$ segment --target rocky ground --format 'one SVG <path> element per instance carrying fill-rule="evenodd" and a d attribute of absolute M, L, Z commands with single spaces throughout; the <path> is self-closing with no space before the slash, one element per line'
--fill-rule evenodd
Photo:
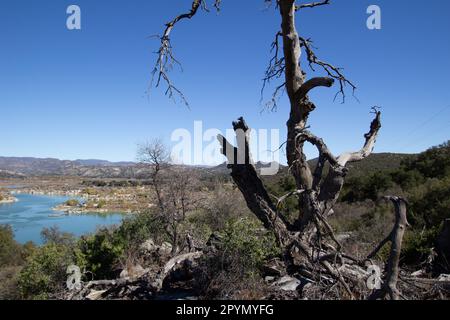
<path fill-rule="evenodd" d="M 220 244 L 213 234 L 205 247 L 181 252 L 174 256 L 172 254 L 172 247 L 168 242 L 157 246 L 151 238 L 141 245 L 139 253 L 142 263 L 128 266 L 121 271 L 119 278 L 112 280 L 101 280 L 82 283 L 81 287 L 65 293 L 63 298 L 73 300 L 135 300 L 139 299 L 156 300 L 195 300 L 204 298 L 197 289 L 197 284 L 201 276 L 202 271 L 199 261 L 215 253 Z M 332 291 L 335 288 L 327 286 L 327 282 L 332 280 L 322 276 L 319 282 L 301 271 L 288 273 L 282 261 L 277 258 L 267 262 L 262 271 L 264 289 L 259 296 L 252 298 L 260 300 L 290 300 L 295 299 L 312 300 L 323 299 L 326 295 L 328 299 L 347 299 Z M 450 288 L 450 275 L 442 275 L 436 279 L 430 279 L 423 273 L 416 272 L 412 274 L 402 274 L 399 286 L 404 294 L 411 299 L 447 299 Z M 339 270 L 343 272 L 352 272 L 364 284 L 370 279 L 371 273 L 361 268 L 351 270 Z M 359 292 L 362 299 L 370 292 L 366 286 L 362 285 Z"/>

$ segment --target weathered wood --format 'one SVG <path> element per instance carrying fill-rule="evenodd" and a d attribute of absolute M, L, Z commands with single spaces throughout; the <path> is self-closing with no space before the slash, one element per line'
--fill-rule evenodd
<path fill-rule="evenodd" d="M 228 166 L 231 170 L 231 175 L 234 181 L 243 195 L 249 208 L 264 225 L 268 230 L 273 230 L 280 244 L 285 245 L 292 241 L 286 223 L 277 213 L 276 207 L 273 203 L 262 181 L 258 175 L 255 167 L 250 160 L 251 159 L 247 132 L 250 130 L 242 117 L 233 123 L 237 135 L 241 132 L 240 136 L 244 139 L 239 148 L 234 147 L 220 134 L 217 139 L 222 146 L 222 153 L 228 158 Z M 244 163 L 239 163 L 238 158 L 245 159 Z M 238 156 L 238 154 L 243 154 L 243 156 Z M 242 138 L 238 137 L 238 141 Z"/>
<path fill-rule="evenodd" d="M 390 196 L 385 198 L 393 203 L 395 207 L 395 221 L 393 229 L 389 236 L 381 242 L 381 243 L 376 249 L 376 251 L 372 252 L 369 256 L 374 256 L 378 250 L 380 250 L 387 242 L 391 242 L 390 254 L 385 269 L 386 274 L 385 276 L 384 283 L 381 289 L 375 291 L 368 299 L 381 299 L 388 296 L 393 300 L 398 300 L 400 293 L 397 287 L 397 284 L 399 276 L 399 265 L 403 236 L 408 224 L 407 219 L 407 202 L 403 198 Z"/>

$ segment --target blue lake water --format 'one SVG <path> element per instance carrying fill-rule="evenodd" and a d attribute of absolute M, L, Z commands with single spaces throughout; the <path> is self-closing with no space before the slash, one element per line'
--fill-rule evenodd
<path fill-rule="evenodd" d="M 62 212 L 53 211 L 52 208 L 68 200 L 69 197 L 20 194 L 14 196 L 20 201 L 10 204 L 0 204 L 0 224 L 7 224 L 11 225 L 14 231 L 16 240 L 21 243 L 32 241 L 38 244 L 42 244 L 42 240 L 40 234 L 43 228 L 48 227 L 57 226 L 62 231 L 71 233 L 77 236 L 93 232 L 99 227 L 116 224 L 120 224 L 124 216 L 121 214 L 115 214 L 99 215 L 93 214 L 51 217 L 48 215 L 62 214 Z"/>

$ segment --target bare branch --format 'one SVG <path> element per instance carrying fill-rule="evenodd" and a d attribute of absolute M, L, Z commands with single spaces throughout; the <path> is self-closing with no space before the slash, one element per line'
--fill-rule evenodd
<path fill-rule="evenodd" d="M 222 0 L 214 0 L 213 6 L 217 12 L 220 12 L 221 8 L 221 6 Z M 207 12 L 211 12 L 210 11 L 207 5 L 207 1 L 206 0 L 202 0 L 202 9 Z"/>
<path fill-rule="evenodd" d="M 138 145 L 137 160 L 141 163 L 156 166 L 158 170 L 167 165 L 168 165 L 170 158 L 167 148 L 164 143 L 161 139 L 154 139 Z"/>
<path fill-rule="evenodd" d="M 299 36 L 300 41 L 301 45 L 305 50 L 307 55 L 307 59 L 312 70 L 315 71 L 313 66 L 316 65 L 320 66 L 328 75 L 330 77 L 338 81 L 340 85 L 340 89 L 337 93 L 335 99 L 340 93 L 343 99 L 342 102 L 345 102 L 345 86 L 348 85 L 352 88 L 353 92 L 356 90 L 356 86 L 351 81 L 346 78 L 342 72 L 342 68 L 336 67 L 326 62 L 322 61 L 318 59 L 314 51 L 311 43 L 312 43 L 311 39 L 306 39 Z"/>
<path fill-rule="evenodd" d="M 331 87 L 334 83 L 335 79 L 328 77 L 315 77 L 305 82 L 298 91 L 297 93 L 297 97 L 296 99 L 300 100 L 304 98 L 311 90 L 317 87 Z"/>
<path fill-rule="evenodd" d="M 318 161 L 315 169 L 313 175 L 313 180 L 312 189 L 318 191 L 320 187 L 320 184 L 322 180 L 323 176 L 323 170 L 325 166 L 326 160 L 326 159 L 321 153 L 318 158 Z"/>
<path fill-rule="evenodd" d="M 367 257 L 366 259 L 369 260 L 375 257 L 382 248 L 390 241 L 392 237 L 392 233 L 391 233 L 379 243 Z"/>
<path fill-rule="evenodd" d="M 365 139 L 365 143 L 363 147 L 360 151 L 352 153 L 345 153 L 338 157 L 338 161 L 340 165 L 345 167 L 348 162 L 354 162 L 363 160 L 371 154 L 375 146 L 375 145 L 379 130 L 381 129 L 381 112 L 377 110 L 377 106 L 373 108 L 375 117 L 370 126 L 369 132 L 364 135 Z"/>
<path fill-rule="evenodd" d="M 193 0 L 190 11 L 179 15 L 166 24 L 165 30 L 163 34 L 160 38 L 161 44 L 157 53 L 158 56 L 155 67 L 152 72 L 152 86 L 156 79 L 155 87 L 159 87 L 161 81 L 165 81 L 167 88 L 165 94 L 172 99 L 176 93 L 187 107 L 189 105 L 183 93 L 173 84 L 168 75 L 174 65 L 181 65 L 174 56 L 173 54 L 170 35 L 177 23 L 185 19 L 192 19 L 196 14 L 201 6 L 204 6 L 204 0 Z"/>
<path fill-rule="evenodd" d="M 261 91 L 261 102 L 262 102 L 266 86 L 273 80 L 278 79 L 284 75 L 285 67 L 284 61 L 284 57 L 280 57 L 280 52 L 279 40 L 282 36 L 282 32 L 277 32 L 274 40 L 271 46 L 271 52 L 273 52 L 273 57 L 269 60 L 269 65 L 266 70 L 264 75 L 262 88 Z M 278 97 L 281 90 L 285 87 L 286 83 L 283 84 L 276 87 L 270 101 L 265 105 L 273 111 L 277 106 Z"/>
<path fill-rule="evenodd" d="M 381 299 L 388 295 L 391 300 L 398 300 L 400 293 L 397 288 L 397 284 L 399 275 L 399 265 L 401 249 L 404 233 L 408 224 L 407 219 L 407 201 L 403 198 L 391 196 L 384 197 L 384 199 L 391 201 L 395 207 L 395 223 L 392 231 L 389 237 L 382 241 L 380 245 L 376 248 L 382 249 L 380 248 L 389 241 L 392 243 L 389 257 L 386 266 L 386 275 L 384 283 L 381 289 L 375 291 L 368 299 Z"/>
<path fill-rule="evenodd" d="M 331 166 L 330 170 L 320 187 L 320 191 L 319 200 L 324 203 L 324 216 L 331 209 L 337 200 L 344 184 L 348 170 L 346 166 L 348 162 L 361 160 L 369 156 L 373 150 L 378 133 L 381 127 L 381 112 L 377 110 L 375 112 L 376 115 L 370 126 L 370 131 L 365 136 L 366 140 L 364 146 L 360 151 L 352 153 L 345 153 L 336 159 L 336 164 L 334 165 L 330 162 Z"/>
<path fill-rule="evenodd" d="M 343 286 L 352 299 L 354 299 L 354 297 L 353 293 L 343 277 L 340 273 L 338 269 L 334 270 L 330 263 L 327 261 L 322 261 L 322 265 L 326 268 L 328 272 L 336 278 L 338 279 L 338 280 Z"/>
<path fill-rule="evenodd" d="M 296 9 L 297 11 L 305 8 L 313 8 L 319 6 L 327 5 L 330 4 L 330 0 L 324 0 L 320 2 L 315 2 L 306 4 L 296 5 Z"/>
<path fill-rule="evenodd" d="M 221 4 L 222 0 L 215 0 L 214 6 L 218 12 L 219 11 L 221 10 Z"/>
<path fill-rule="evenodd" d="M 305 190 L 295 190 L 279 198 L 277 198 L 277 206 L 276 204 L 277 210 L 279 210 L 285 201 L 289 198 L 293 196 L 297 196 L 305 192 L 303 191 Z"/>
<path fill-rule="evenodd" d="M 307 141 L 308 142 L 315 146 L 318 150 L 320 155 L 321 156 L 327 160 L 332 166 L 334 166 L 338 165 L 338 162 L 325 143 L 322 139 L 314 135 L 310 132 L 306 130 L 302 130 L 296 135 L 297 143 L 303 143 Z"/>

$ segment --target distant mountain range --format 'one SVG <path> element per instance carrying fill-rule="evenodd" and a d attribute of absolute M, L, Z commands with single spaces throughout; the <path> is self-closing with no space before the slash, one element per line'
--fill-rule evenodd
<path fill-rule="evenodd" d="M 35 176 L 46 176 L 50 175 L 96 177 L 124 177 L 133 176 L 143 170 L 143 167 L 133 162 L 111 162 L 103 160 L 92 159 L 86 160 L 62 160 L 51 158 L 14 157 L 0 157 L 0 177 Z"/>
<path fill-rule="evenodd" d="M 132 162 L 111 162 L 106 160 L 90 159 L 82 160 L 78 159 L 78 160 L 73 161 L 74 164 L 82 166 L 129 166 L 136 165 L 136 163 Z"/>
<path fill-rule="evenodd" d="M 149 167 L 144 165 L 132 162 L 112 162 L 104 160 L 91 159 L 85 160 L 60 160 L 52 158 L 10 157 L 0 157 L 0 178 L 17 178 L 29 176 L 76 176 L 90 178 L 144 178 L 148 177 Z M 398 168 L 403 160 L 413 157 L 415 155 L 388 153 L 374 154 L 360 162 L 349 164 L 350 175 L 362 175 L 381 170 Z M 224 163 L 215 167 L 188 167 L 211 175 L 225 175 L 229 173 L 228 166 Z M 281 174 L 287 174 L 288 167 L 279 165 Z M 264 164 L 259 161 L 256 165 L 257 169 L 269 166 L 269 164 Z M 309 165 L 313 166 L 317 160 L 311 160 Z"/>

